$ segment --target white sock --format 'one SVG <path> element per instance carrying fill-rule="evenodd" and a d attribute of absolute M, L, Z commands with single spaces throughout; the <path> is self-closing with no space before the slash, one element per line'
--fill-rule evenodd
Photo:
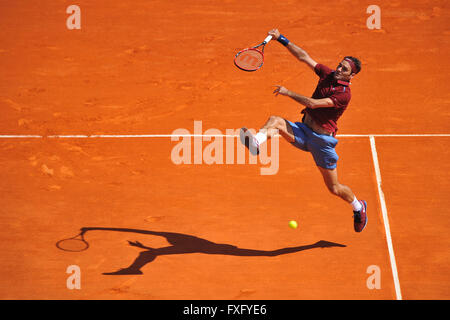
<path fill-rule="evenodd" d="M 259 145 L 260 145 L 267 140 L 267 133 L 265 132 L 261 132 L 261 131 L 256 134 L 255 139 L 258 141 Z"/>
<path fill-rule="evenodd" d="M 352 203 L 351 203 L 353 210 L 353 211 L 358 212 L 361 210 L 362 210 L 362 206 L 360 202 L 358 201 L 356 197 L 355 197 Z"/>

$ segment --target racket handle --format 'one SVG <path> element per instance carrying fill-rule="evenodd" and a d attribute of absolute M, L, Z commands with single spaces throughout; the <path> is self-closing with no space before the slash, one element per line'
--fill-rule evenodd
<path fill-rule="evenodd" d="M 268 36 L 267 36 L 263 42 L 265 44 L 266 44 L 270 41 L 272 40 L 272 36 L 270 35 Z"/>

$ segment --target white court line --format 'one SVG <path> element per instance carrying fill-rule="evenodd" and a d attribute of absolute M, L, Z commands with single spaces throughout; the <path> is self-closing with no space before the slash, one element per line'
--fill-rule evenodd
<path fill-rule="evenodd" d="M 397 300 L 402 300 L 402 298 L 399 279 L 397 269 L 396 260 L 395 258 L 390 229 L 386 204 L 384 194 L 381 185 L 382 185 L 381 176 L 378 159 L 374 136 L 370 136 L 370 142 L 375 170 L 377 182 L 379 197 L 381 203 L 381 207 L 384 223 L 388 248 L 393 276 Z"/>
<path fill-rule="evenodd" d="M 0 135 L 0 138 L 43 138 L 43 136 L 37 135 Z"/>
<path fill-rule="evenodd" d="M 114 134 L 101 134 L 99 135 L 50 135 L 46 136 L 40 135 L 0 135 L 0 139 L 5 138 L 3 139 L 14 138 L 20 139 L 33 138 L 69 138 L 77 139 L 98 138 L 161 138 L 184 137 L 238 137 L 238 135 L 228 135 L 224 134 L 216 135 L 188 134 L 183 135 L 165 134 L 142 134 L 138 135 Z M 434 137 L 450 137 L 450 134 L 341 134 L 336 136 L 338 138 L 366 137 Z"/>

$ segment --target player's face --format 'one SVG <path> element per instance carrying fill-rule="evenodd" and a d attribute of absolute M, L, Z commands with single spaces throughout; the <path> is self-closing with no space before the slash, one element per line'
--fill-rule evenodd
<path fill-rule="evenodd" d="M 350 64 L 346 61 L 344 60 L 340 62 L 336 69 L 335 75 L 334 76 L 336 80 L 340 80 L 349 81 L 352 77 L 352 72 Z"/>

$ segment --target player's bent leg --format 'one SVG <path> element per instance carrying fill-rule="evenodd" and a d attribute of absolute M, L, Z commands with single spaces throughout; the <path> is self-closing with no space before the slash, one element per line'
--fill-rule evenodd
<path fill-rule="evenodd" d="M 285 139 L 289 142 L 295 142 L 295 138 L 293 130 L 290 124 L 284 119 L 280 117 L 276 116 L 270 116 L 265 124 L 258 133 L 254 137 L 251 133 L 247 128 L 241 128 L 240 133 L 240 139 L 241 143 L 245 145 L 249 150 L 251 154 L 255 155 L 259 155 L 259 146 L 263 143 L 268 139 L 272 138 L 277 132 Z"/>
<path fill-rule="evenodd" d="M 261 129 L 262 130 L 267 130 L 267 138 L 272 138 L 275 133 L 275 130 L 269 130 L 272 129 L 276 129 L 280 132 L 278 133 L 289 142 L 291 143 L 295 141 L 295 138 L 293 130 L 291 126 L 284 118 L 277 116 L 271 115 L 267 121 Z"/>
<path fill-rule="evenodd" d="M 330 192 L 335 195 L 338 196 L 352 205 L 353 209 L 354 229 L 356 232 L 360 232 L 366 227 L 368 219 L 367 214 L 367 205 L 366 201 L 357 199 L 349 187 L 343 185 L 338 182 L 337 169 L 326 169 L 318 166 L 319 169 Z"/>
<path fill-rule="evenodd" d="M 318 166 L 319 169 L 323 177 L 325 183 L 329 191 L 333 194 L 337 196 L 350 203 L 352 203 L 355 197 L 353 193 L 350 188 L 342 184 L 338 181 L 337 169 L 326 169 Z"/>

